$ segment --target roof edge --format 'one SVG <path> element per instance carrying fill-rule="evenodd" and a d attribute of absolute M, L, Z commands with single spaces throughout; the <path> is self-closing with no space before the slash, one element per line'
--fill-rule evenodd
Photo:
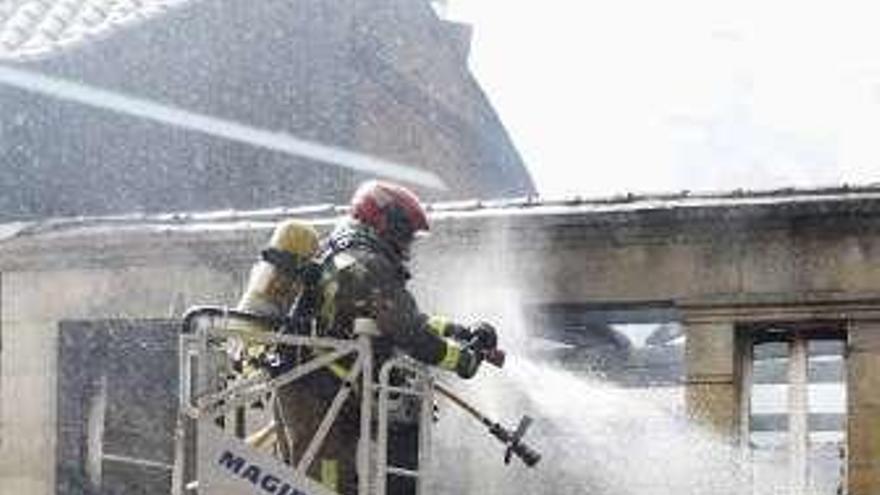
<path fill-rule="evenodd" d="M 426 208 L 433 218 L 439 220 L 458 217 L 498 216 L 508 214 L 575 214 L 613 212 L 636 212 L 648 210 L 725 207 L 783 204 L 812 203 L 823 201 L 853 201 L 876 200 L 880 211 L 880 184 L 863 185 L 842 185 L 808 188 L 778 188 L 758 190 L 698 191 L 685 190 L 676 192 L 630 193 L 592 197 L 578 195 L 548 198 L 535 195 L 515 198 L 479 199 L 439 202 L 426 204 Z M 143 225 L 176 226 L 232 224 L 273 222 L 288 218 L 299 218 L 318 223 L 329 223 L 348 212 L 349 206 L 330 203 L 298 207 L 282 207 L 253 210 L 231 210 L 187 211 L 160 213 L 135 213 L 99 216 L 61 217 L 26 220 L 12 220 L 0 223 L 0 242 L 23 236 L 74 229 L 132 227 Z"/>

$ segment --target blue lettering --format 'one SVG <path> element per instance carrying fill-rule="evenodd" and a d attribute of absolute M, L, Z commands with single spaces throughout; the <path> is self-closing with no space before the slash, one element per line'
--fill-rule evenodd
<path fill-rule="evenodd" d="M 275 493 L 278 488 L 280 481 L 281 480 L 271 475 L 266 475 L 263 479 L 260 485 L 262 489 L 270 493 Z"/>
<path fill-rule="evenodd" d="M 266 493 L 274 495 L 308 495 L 292 485 L 271 474 L 267 474 L 263 475 L 261 466 L 247 463 L 245 458 L 236 455 L 229 451 L 223 451 L 218 460 L 218 464 L 230 471 L 251 482 L 253 485 L 258 486 Z"/>
<path fill-rule="evenodd" d="M 281 486 L 281 490 L 276 495 L 307 495 L 307 494 L 297 489 L 286 483 Z"/>
<path fill-rule="evenodd" d="M 219 460 L 219 464 L 232 471 L 237 474 L 240 472 L 245 463 L 244 459 L 235 455 L 228 451 L 224 451 L 221 455 Z"/>
<path fill-rule="evenodd" d="M 259 480 L 261 473 L 261 471 L 259 467 L 255 465 L 251 465 L 242 473 L 241 477 L 247 479 L 255 485 L 259 485 Z"/>

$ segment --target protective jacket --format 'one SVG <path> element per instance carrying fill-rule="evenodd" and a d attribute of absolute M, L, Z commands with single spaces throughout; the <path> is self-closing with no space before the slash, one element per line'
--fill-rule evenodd
<path fill-rule="evenodd" d="M 381 335 L 373 340 L 376 371 L 398 349 L 422 362 L 455 371 L 463 354 L 460 344 L 452 338 L 460 326 L 439 318 L 431 318 L 420 311 L 406 284 L 410 277 L 401 257 L 368 227 L 354 220 L 349 220 L 338 226 L 327 239 L 316 261 L 320 267 L 320 274 L 315 282 L 304 291 L 293 318 L 303 321 L 315 321 L 312 331 L 319 336 L 346 339 L 354 338 L 353 329 L 355 318 L 366 317 L 376 320 Z M 276 413 L 285 431 L 281 446 L 284 456 L 295 462 L 301 455 L 341 383 L 339 379 L 352 364 L 353 358 L 311 374 L 282 388 L 276 402 Z M 359 430 L 359 411 L 357 401 L 349 399 L 344 406 L 339 419 L 330 432 L 311 474 L 343 494 L 356 492 L 355 456 Z M 391 456 L 415 465 L 417 438 L 413 430 L 400 436 L 401 448 L 391 448 Z M 389 481 L 389 493 L 412 493 L 411 482 Z"/>
<path fill-rule="evenodd" d="M 397 254 L 367 227 L 351 220 L 338 227 L 327 241 L 321 256 L 322 273 L 317 285 L 317 296 L 314 305 L 316 311 L 317 333 L 322 336 L 347 339 L 352 337 L 354 319 L 360 317 L 372 318 L 377 322 L 381 335 L 374 341 L 377 369 L 389 355 L 395 347 L 423 363 L 454 370 L 460 357 L 460 344 L 449 338 L 459 326 L 438 317 L 430 317 L 419 310 L 414 298 L 406 287 L 410 274 Z"/>

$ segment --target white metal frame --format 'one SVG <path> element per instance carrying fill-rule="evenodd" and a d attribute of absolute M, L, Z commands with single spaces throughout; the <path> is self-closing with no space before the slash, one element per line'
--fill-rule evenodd
<path fill-rule="evenodd" d="M 227 436 L 234 440 L 233 434 L 215 426 L 214 420 L 250 403 L 281 387 L 344 357 L 355 355 L 346 381 L 359 389 L 361 425 L 357 456 L 358 495 L 385 495 L 387 475 L 416 477 L 418 494 L 425 493 L 430 447 L 430 428 L 433 412 L 433 381 L 426 367 L 408 357 L 400 356 L 387 361 L 379 372 L 379 381 L 375 383 L 372 339 L 379 334 L 374 320 L 358 319 L 355 323 L 356 339 L 352 340 L 281 334 L 274 332 L 255 332 L 246 328 L 259 320 L 258 316 L 222 308 L 208 307 L 190 311 L 194 316 L 187 319 L 189 326 L 180 336 L 180 425 L 178 429 L 175 470 L 175 494 L 220 495 L 199 488 L 201 479 L 185 479 L 188 469 L 197 471 L 198 456 L 187 452 L 187 436 L 203 434 Z M 305 347 L 315 350 L 316 357 L 274 378 L 262 374 L 230 384 L 223 384 L 217 381 L 218 370 L 230 364 L 221 344 L 232 337 L 251 343 L 278 344 Z M 387 464 L 387 453 L 390 393 L 414 396 L 420 401 L 419 442 L 419 471 L 411 471 Z M 333 492 L 309 479 L 306 474 L 343 406 L 352 394 L 354 386 L 340 386 L 311 441 L 296 466 L 287 466 L 289 478 L 303 485 L 299 493 L 306 495 L 329 495 Z M 404 370 L 414 378 L 408 386 L 390 386 L 390 378 L 394 370 Z M 196 427 L 187 428 L 187 419 L 194 420 Z M 241 442 L 239 449 L 254 449 Z M 239 495 L 226 490 L 222 495 Z M 243 490 L 241 494 L 263 492 Z"/>
<path fill-rule="evenodd" d="M 789 352 L 787 372 L 788 390 L 786 414 L 788 418 L 789 461 L 789 480 L 792 493 L 807 493 L 809 482 L 809 426 L 808 373 L 809 343 L 810 339 L 809 335 L 801 332 L 791 331 L 788 347 Z M 751 397 L 753 381 L 754 355 L 755 337 L 750 333 L 746 338 L 745 345 L 741 353 L 740 436 L 740 445 L 751 455 L 750 445 Z M 756 487 L 756 493 L 761 490 Z M 753 484 L 757 481 L 752 479 Z"/>
<path fill-rule="evenodd" d="M 430 466 L 431 436 L 430 426 L 433 422 L 434 392 L 434 383 L 425 366 L 407 357 L 399 356 L 384 363 L 379 374 L 378 404 L 376 441 L 377 445 L 376 476 L 375 494 L 385 494 L 388 475 L 416 478 L 417 494 L 426 493 L 427 475 Z M 405 396 L 415 396 L 419 401 L 420 406 L 419 417 L 419 436 L 418 463 L 419 469 L 415 471 L 389 465 L 387 458 L 387 449 L 389 430 L 391 419 L 389 414 L 390 394 L 395 392 Z M 402 370 L 413 376 L 413 382 L 405 387 L 393 386 L 389 383 L 394 370 Z"/>
<path fill-rule="evenodd" d="M 791 486 L 795 493 L 806 493 L 806 488 L 808 484 L 809 466 L 807 458 L 809 450 L 808 405 L 808 340 L 797 333 L 789 344 L 788 379 L 789 383 L 788 392 L 789 444 L 789 454 L 791 474 Z"/>

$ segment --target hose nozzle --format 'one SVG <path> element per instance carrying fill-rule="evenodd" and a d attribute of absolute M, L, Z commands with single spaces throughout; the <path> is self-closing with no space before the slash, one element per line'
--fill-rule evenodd
<path fill-rule="evenodd" d="M 503 427 L 498 423 L 492 424 L 489 429 L 490 433 L 503 443 L 507 445 L 504 458 L 505 464 L 509 464 L 513 454 L 518 457 L 529 467 L 533 467 L 541 460 L 541 454 L 526 444 L 522 439 L 532 422 L 532 418 L 528 416 L 523 416 L 515 431 L 511 432 Z"/>
<path fill-rule="evenodd" d="M 506 354 L 503 350 L 496 348 L 492 349 L 483 351 L 483 358 L 489 363 L 496 367 L 501 368 L 504 366 L 506 359 Z"/>

